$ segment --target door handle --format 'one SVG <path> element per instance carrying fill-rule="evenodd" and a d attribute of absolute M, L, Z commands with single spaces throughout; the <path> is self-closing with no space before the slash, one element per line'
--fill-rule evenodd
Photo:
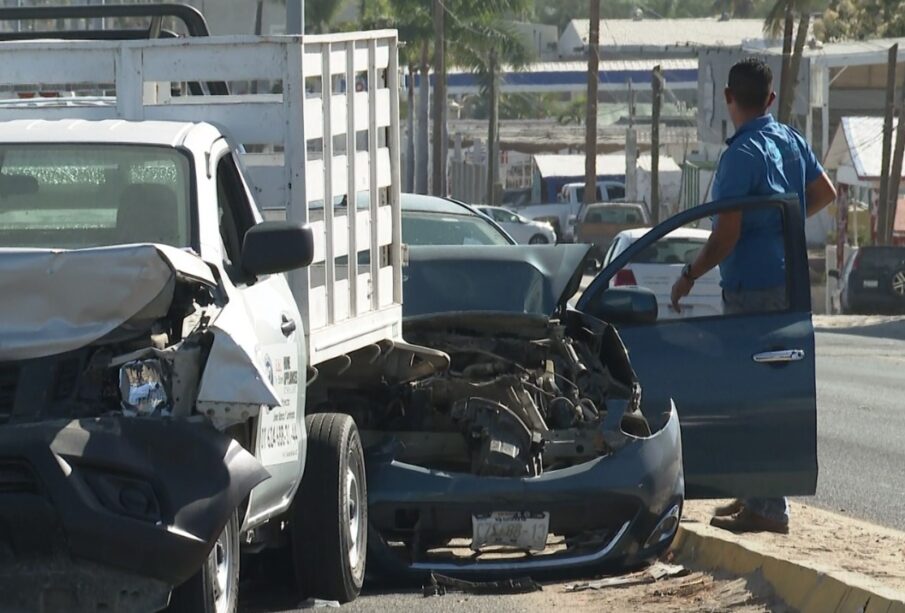
<path fill-rule="evenodd" d="M 284 336 L 288 337 L 296 331 L 297 327 L 296 322 L 284 315 L 282 317 L 281 330 Z"/>
<path fill-rule="evenodd" d="M 753 360 L 757 363 L 770 364 L 794 362 L 803 360 L 805 356 L 804 350 L 798 349 L 793 349 L 789 350 L 785 350 L 765 352 L 753 355 Z"/>

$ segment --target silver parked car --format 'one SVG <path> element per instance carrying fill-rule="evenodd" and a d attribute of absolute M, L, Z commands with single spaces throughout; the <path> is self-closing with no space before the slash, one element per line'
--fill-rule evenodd
<path fill-rule="evenodd" d="M 473 207 L 496 222 L 511 236 L 520 244 L 554 244 L 557 239 L 554 229 L 550 223 L 531 220 L 503 207 L 487 206 L 482 205 Z"/>

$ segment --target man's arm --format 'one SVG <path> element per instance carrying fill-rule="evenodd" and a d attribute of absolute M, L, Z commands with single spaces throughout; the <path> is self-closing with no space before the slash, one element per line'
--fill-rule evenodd
<path fill-rule="evenodd" d="M 807 217 L 810 217 L 818 213 L 835 200 L 837 194 L 834 185 L 826 173 L 822 172 L 819 177 L 807 184 L 806 189 Z"/>
<path fill-rule="evenodd" d="M 742 214 L 739 210 L 719 214 L 714 227 L 706 243 L 690 267 L 689 274 L 694 279 L 699 278 L 721 263 L 733 250 L 739 238 L 741 231 Z M 690 293 L 694 282 L 683 275 L 677 280 L 672 289 L 671 294 L 672 308 L 680 313 L 679 300 Z"/>

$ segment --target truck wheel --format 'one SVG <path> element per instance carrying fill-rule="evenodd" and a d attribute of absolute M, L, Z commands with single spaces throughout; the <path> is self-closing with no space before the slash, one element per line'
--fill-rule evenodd
<path fill-rule="evenodd" d="M 360 437 L 353 419 L 344 414 L 323 413 L 306 416 L 306 426 L 308 437 L 307 458 L 302 481 L 295 500 L 292 521 L 292 545 L 298 582 L 304 596 L 345 603 L 354 600 L 359 594 L 364 580 L 367 543 L 367 491 L 364 459 Z"/>
<path fill-rule="evenodd" d="M 169 613 L 233 613 L 237 611 L 239 581 L 239 570 L 240 552 L 238 511 L 236 511 L 227 523 L 202 568 L 197 574 L 173 591 L 168 609 Z"/>
<path fill-rule="evenodd" d="M 549 243 L 548 239 L 544 236 L 540 234 L 534 236 L 533 235 L 529 241 L 529 244 L 547 244 Z"/>

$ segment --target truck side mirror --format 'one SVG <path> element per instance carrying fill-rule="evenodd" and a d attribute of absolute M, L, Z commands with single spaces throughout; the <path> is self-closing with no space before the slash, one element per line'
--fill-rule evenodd
<path fill-rule="evenodd" d="M 282 273 L 308 266 L 312 261 L 314 253 L 314 241 L 311 229 L 296 222 L 280 221 L 264 221 L 250 228 L 244 236 L 242 258 L 242 266 L 245 272 L 255 277 L 270 274 Z"/>

